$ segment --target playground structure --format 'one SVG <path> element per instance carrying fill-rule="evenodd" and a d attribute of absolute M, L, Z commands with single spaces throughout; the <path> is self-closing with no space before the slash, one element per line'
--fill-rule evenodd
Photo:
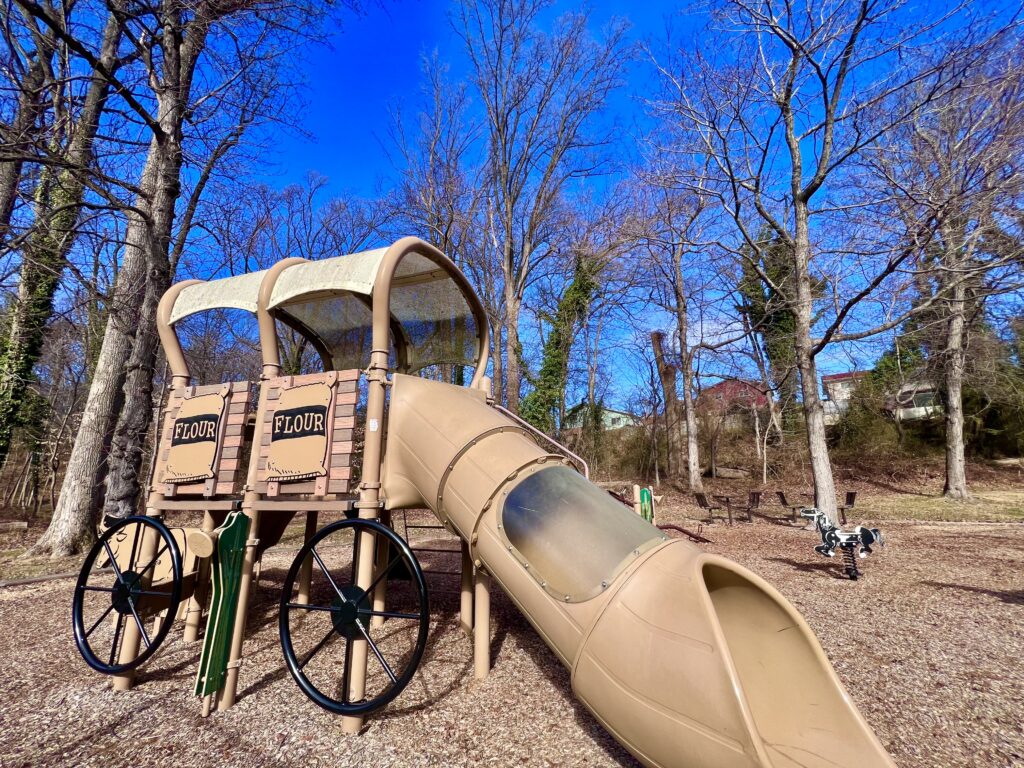
<path fill-rule="evenodd" d="M 858 567 L 857 561 L 866 557 L 873 552 L 871 545 L 884 546 L 884 538 L 880 529 L 857 526 L 851 531 L 844 531 L 833 522 L 827 515 L 815 508 L 802 509 L 800 515 L 813 523 L 823 542 L 813 549 L 826 558 L 834 557 L 837 549 L 841 550 L 845 575 L 852 580 L 857 580 L 862 574 Z"/>
<path fill-rule="evenodd" d="M 474 675 L 484 678 L 490 667 L 490 585 L 495 580 L 569 671 L 574 694 L 624 747 L 648 766 L 892 766 L 892 762 L 845 692 L 813 634 L 794 608 L 767 583 L 734 563 L 665 533 L 585 479 L 578 461 L 493 403 L 486 373 L 489 345 L 487 319 L 467 280 L 447 257 L 421 240 L 406 238 L 386 248 L 315 262 L 288 258 L 262 273 L 172 286 L 159 306 L 158 327 L 172 377 L 145 515 L 112 524 L 86 559 L 74 596 L 75 640 L 91 667 L 114 676 L 115 688 L 130 688 L 133 670 L 152 656 L 179 617 L 187 640 L 197 639 L 204 608 L 207 618 L 196 688 L 205 712 L 234 705 L 242 662 L 249 595 L 263 551 L 279 542 L 295 514 L 306 514 L 304 541 L 285 578 L 278 619 L 285 664 L 302 691 L 319 706 L 342 715 L 343 730 L 356 733 L 366 715 L 398 697 L 420 664 L 429 628 L 428 594 L 421 567 L 405 541 L 388 526 L 393 510 L 428 509 L 462 541 L 461 621 L 473 637 Z M 257 318 L 263 366 L 260 382 L 194 385 L 174 326 L 187 317 L 223 307 L 250 312 Z M 282 370 L 281 347 L 295 339 L 316 351 L 322 372 L 289 375 Z M 160 519 L 169 511 L 203 512 L 201 527 L 170 529 Z M 320 513 L 345 516 L 317 530 Z"/>

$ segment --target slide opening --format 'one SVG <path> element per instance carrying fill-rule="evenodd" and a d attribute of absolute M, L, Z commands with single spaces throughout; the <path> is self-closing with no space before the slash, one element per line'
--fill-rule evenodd
<path fill-rule="evenodd" d="M 835 678 L 813 635 L 799 624 L 784 604 L 738 572 L 719 564 L 709 563 L 703 566 L 703 577 L 736 670 L 739 686 L 749 706 L 755 727 L 775 768 L 821 765 L 859 767 L 891 764 Z"/>

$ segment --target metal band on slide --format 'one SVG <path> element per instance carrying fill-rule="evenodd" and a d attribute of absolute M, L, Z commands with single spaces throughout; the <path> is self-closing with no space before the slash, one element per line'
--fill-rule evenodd
<path fill-rule="evenodd" d="M 538 467 L 542 469 L 548 464 L 566 466 L 578 471 L 569 459 L 563 456 L 555 454 L 546 454 L 532 459 L 510 472 L 502 482 L 498 484 L 479 510 L 474 519 L 472 529 L 467 539 L 471 557 L 475 564 L 479 528 L 484 515 L 490 510 L 498 496 L 514 480 Z"/>
<path fill-rule="evenodd" d="M 528 431 L 515 425 L 504 425 L 488 429 L 480 433 L 473 439 L 462 446 L 449 462 L 439 482 L 436 503 L 437 514 L 442 514 L 443 495 L 449 475 L 462 457 L 471 449 L 488 437 L 509 432 L 522 434 L 532 440 L 532 437 Z"/>

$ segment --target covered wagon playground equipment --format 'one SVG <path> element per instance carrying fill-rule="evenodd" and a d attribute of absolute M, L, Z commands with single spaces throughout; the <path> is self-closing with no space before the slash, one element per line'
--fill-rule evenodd
<path fill-rule="evenodd" d="M 115 689 L 131 688 L 134 670 L 154 655 L 175 624 L 183 624 L 185 641 L 197 641 L 206 618 L 195 688 L 204 715 L 233 706 L 244 657 L 249 593 L 264 551 L 277 543 L 296 514 L 305 514 L 305 540 L 286 575 L 277 618 L 285 664 L 302 692 L 318 705 L 340 715 L 343 732 L 358 733 L 366 716 L 395 699 L 411 680 L 423 656 L 430 624 L 427 583 L 414 551 L 390 525 L 396 510 L 427 509 L 462 542 L 460 621 L 471 637 L 475 676 L 486 677 L 490 663 L 490 585 L 496 581 L 569 671 L 572 691 L 608 732 L 647 766 L 846 766 L 859 768 L 895 765 L 846 693 L 806 621 L 773 587 L 737 564 L 667 535 L 585 478 L 585 465 L 494 404 L 487 375 L 489 328 L 481 303 L 455 264 L 433 246 L 408 237 L 385 248 L 318 261 L 288 258 L 263 271 L 215 280 L 178 282 L 159 303 L 158 329 L 171 376 L 145 514 L 110 523 L 87 557 L 74 592 L 74 641 L 91 668 L 112 676 Z M 194 384 L 175 325 L 190 316 L 226 308 L 254 313 L 259 331 L 263 371 L 258 382 Z M 316 349 L 323 371 L 305 375 L 283 375 L 280 350 L 286 333 Z M 203 514 L 200 528 L 170 528 L 162 520 L 172 510 Z M 463 386 L 437 381 L 439 369 L 451 373 Z M 318 529 L 319 512 L 337 519 Z"/>

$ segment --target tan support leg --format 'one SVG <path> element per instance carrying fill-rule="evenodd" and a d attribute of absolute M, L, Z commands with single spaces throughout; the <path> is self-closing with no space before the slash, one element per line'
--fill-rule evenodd
<path fill-rule="evenodd" d="M 307 556 L 301 567 L 299 575 L 299 583 L 297 603 L 303 605 L 309 605 L 313 561 L 312 556 Z M 307 512 L 304 535 L 304 542 L 308 542 L 315 534 L 317 529 L 318 512 Z"/>
<path fill-rule="evenodd" d="M 188 599 L 183 638 L 186 643 L 191 643 L 197 641 L 210 578 L 210 567 L 211 561 L 209 557 L 199 557 L 197 561 L 197 573 L 193 595 Z M 213 517 L 209 512 L 205 512 L 201 530 L 207 534 L 215 528 Z"/>
<path fill-rule="evenodd" d="M 382 537 L 378 537 L 377 550 L 375 554 L 375 560 L 374 579 L 388 566 L 390 554 L 390 543 Z M 386 610 L 387 578 L 383 578 L 374 589 L 373 600 L 373 611 L 381 612 Z M 381 628 L 386 619 L 382 616 L 372 616 L 370 624 L 371 628 Z"/>
<path fill-rule="evenodd" d="M 473 565 L 467 541 L 462 541 L 461 548 L 462 556 L 460 600 L 460 611 L 459 616 L 461 629 L 468 636 L 472 636 L 473 620 Z"/>
<path fill-rule="evenodd" d="M 133 660 L 139 655 L 142 638 L 134 619 L 129 615 L 125 621 L 123 632 L 123 638 L 118 658 L 118 664 L 127 664 Z M 136 563 L 147 564 L 156 554 L 156 550 L 158 535 L 150 526 L 145 526 Z M 134 678 L 134 669 L 120 675 L 114 676 L 112 684 L 115 691 L 125 691 L 131 689 Z M 149 577 L 142 584 L 148 585 Z"/>
<path fill-rule="evenodd" d="M 364 698 L 367 672 L 368 646 L 364 639 L 360 638 L 350 641 L 352 646 L 350 672 L 349 701 L 359 701 Z M 356 585 L 364 589 L 370 586 L 373 577 L 375 548 L 374 535 L 367 531 L 360 534 L 360 541 L 358 549 L 357 572 Z M 356 734 L 361 730 L 364 718 L 357 716 L 343 716 L 342 721 L 342 731 L 347 734 Z"/>
<path fill-rule="evenodd" d="M 217 702 L 217 708 L 221 711 L 227 710 L 235 703 L 239 670 L 241 660 L 249 600 L 249 594 L 255 568 L 256 546 L 249 544 L 246 548 L 239 589 L 231 647 L 224 686 Z M 259 531 L 260 511 L 251 509 L 251 503 L 257 498 L 254 493 L 252 498 L 245 499 L 250 508 L 243 511 L 251 518 L 249 541 L 258 541 Z"/>
<path fill-rule="evenodd" d="M 475 574 L 474 641 L 474 672 L 476 679 L 485 679 L 490 671 L 490 576 L 481 568 L 477 568 Z"/>

